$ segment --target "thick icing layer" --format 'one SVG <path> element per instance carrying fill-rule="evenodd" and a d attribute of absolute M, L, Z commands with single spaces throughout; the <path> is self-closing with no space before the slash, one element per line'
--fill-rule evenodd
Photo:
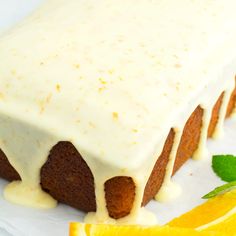
<path fill-rule="evenodd" d="M 48 0 L 40 9 L 19 25 L 1 37 L 0 44 L 0 132 L 1 148 L 22 178 L 22 183 L 8 186 L 5 190 L 5 196 L 10 200 L 21 204 L 27 202 L 21 199 L 31 198 L 31 205 L 42 206 L 37 202 L 42 193 L 39 189 L 39 170 L 44 163 L 52 146 L 63 139 L 73 143 L 88 164 L 94 176 L 97 207 L 97 213 L 88 215 L 87 219 L 102 222 L 109 222 L 104 195 L 104 182 L 115 176 L 131 176 L 136 184 L 136 197 L 132 212 L 121 223 L 137 222 L 145 186 L 158 156 L 161 152 L 166 138 L 171 127 L 177 130 L 174 146 L 166 174 L 162 192 L 166 195 L 170 188 L 170 180 L 176 152 L 184 125 L 192 112 L 200 104 L 205 112 L 199 149 L 194 157 L 200 157 L 207 138 L 207 130 L 213 105 L 221 93 L 225 91 L 224 101 L 221 110 L 216 133 L 221 129 L 230 95 L 234 86 L 236 47 L 235 49 L 236 30 L 235 1 L 211 0 L 207 1 L 135 0 L 120 1 L 112 0 L 69 0 Z M 22 198 L 11 198 L 17 187 Z M 47 207 L 55 206 L 55 202 L 49 197 Z M 28 195 L 27 187 L 33 190 L 35 194 Z"/>

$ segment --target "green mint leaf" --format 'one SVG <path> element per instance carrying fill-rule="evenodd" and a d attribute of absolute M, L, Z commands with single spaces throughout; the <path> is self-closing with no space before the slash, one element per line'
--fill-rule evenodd
<path fill-rule="evenodd" d="M 217 176 L 218 176 L 224 181 L 229 182 L 236 181 L 236 156 L 230 155 L 215 155 L 217 156 L 213 156 L 212 163 L 212 167 Z"/>
<path fill-rule="evenodd" d="M 224 193 L 228 192 L 233 189 L 236 188 L 236 181 L 232 181 L 234 182 L 231 182 L 216 188 L 212 191 L 206 195 L 201 198 L 205 199 L 209 199 L 217 196 Z"/>

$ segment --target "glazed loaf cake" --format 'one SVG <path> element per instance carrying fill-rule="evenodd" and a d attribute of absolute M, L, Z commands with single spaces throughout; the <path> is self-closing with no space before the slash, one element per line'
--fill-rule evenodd
<path fill-rule="evenodd" d="M 224 119 L 234 111 L 236 96 L 235 82 L 236 52 L 234 48 L 236 33 L 232 27 L 236 21 L 234 10 L 236 3 L 232 0 L 226 3 L 222 0 L 198 1 L 168 1 L 128 0 L 124 2 L 114 0 L 88 1 L 48 0 L 30 17 L 0 38 L 0 150 L 0 176 L 12 182 L 4 189 L 4 195 L 10 202 L 36 207 L 48 208 L 56 206 L 56 200 L 90 213 L 86 217 L 86 221 L 111 222 L 119 219 L 118 223 L 136 223 L 141 213 L 143 223 L 145 218 L 151 223 L 148 212 L 141 208 L 154 198 L 160 201 L 171 199 L 180 193 L 178 187 L 172 183 L 171 178 L 176 172 L 190 157 L 199 158 L 206 157 L 206 138 L 220 135 Z"/>
<path fill-rule="evenodd" d="M 60 142 L 51 149 L 48 159 L 41 171 L 41 184 L 43 189 L 59 201 L 86 212 L 96 211 L 96 203 L 93 174 L 79 153 L 75 148 L 71 142 Z M 120 176 L 109 180 L 105 183 L 106 201 L 107 207 L 110 217 L 118 219 L 128 215 L 131 211 L 135 195 L 135 185 L 130 177 Z M 199 106 L 188 120 L 185 126 L 175 163 L 173 174 L 192 156 L 197 149 L 200 137 L 203 111 Z M 172 146 L 175 132 L 171 130 L 166 141 L 161 155 L 158 159 L 146 185 L 142 203 L 142 206 L 146 205 L 158 192 L 164 180 L 165 175 L 165 171 Z M 10 164 L 3 152 L 0 151 L 0 176 L 9 181 L 20 180 L 20 176 Z M 222 102 L 222 94 L 213 108 L 211 120 L 208 131 L 208 137 L 212 136 L 219 117 L 219 113 Z M 236 88 L 231 96 L 228 106 L 226 116 L 229 117 L 233 111 L 236 101 Z"/>

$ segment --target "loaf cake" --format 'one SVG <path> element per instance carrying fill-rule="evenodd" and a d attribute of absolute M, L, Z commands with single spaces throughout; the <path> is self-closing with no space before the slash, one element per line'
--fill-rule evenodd
<path fill-rule="evenodd" d="M 33 207 L 46 208 L 55 207 L 58 200 L 88 213 L 86 221 L 121 223 L 151 223 L 152 215 L 143 208 L 152 198 L 161 201 L 170 200 L 181 193 L 179 187 L 173 183 L 171 178 L 190 157 L 197 159 L 207 158 L 206 142 L 208 137 L 216 137 L 222 134 L 223 120 L 234 112 L 236 98 L 235 74 L 236 66 L 236 29 L 236 2 L 232 0 L 191 1 L 187 0 L 174 1 L 170 0 L 128 0 L 124 1 L 110 0 L 47 0 L 39 9 L 21 23 L 1 36 L 0 45 L 0 177 L 11 181 L 4 189 L 4 197 L 11 202 Z"/>

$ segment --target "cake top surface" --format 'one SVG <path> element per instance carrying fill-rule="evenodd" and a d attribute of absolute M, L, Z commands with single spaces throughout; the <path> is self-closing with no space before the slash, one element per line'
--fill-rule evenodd
<path fill-rule="evenodd" d="M 119 1 L 115 0 L 69 0 L 48 0 L 31 16 L 15 28 L 2 35 L 0 42 L 0 111 L 21 120 L 29 122 L 33 125 L 58 135 L 58 140 L 67 140 L 73 142 L 82 154 L 89 155 L 102 161 L 125 168 L 128 160 L 131 168 L 137 167 L 163 143 L 171 127 L 178 127 L 179 112 L 186 110 L 186 102 L 190 104 L 188 110 L 199 104 L 191 105 L 195 101 L 200 102 L 199 93 L 221 74 L 223 65 L 227 65 L 235 56 L 235 49 L 231 46 L 235 44 L 236 34 L 235 28 L 236 20 L 235 10 L 236 1 L 210 0 L 206 1 L 136 0 Z"/>

